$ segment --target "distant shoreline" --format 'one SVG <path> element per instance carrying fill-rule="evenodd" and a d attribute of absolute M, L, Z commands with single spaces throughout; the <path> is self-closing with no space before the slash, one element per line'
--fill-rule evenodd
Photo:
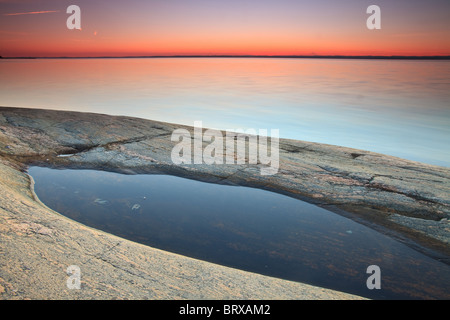
<path fill-rule="evenodd" d="M 166 55 L 156 55 L 154 56 L 100 56 L 72 57 L 68 56 L 52 57 L 0 57 L 0 59 L 126 59 L 159 58 L 261 58 L 284 59 L 349 59 L 372 60 L 450 60 L 450 55 L 444 56 L 373 56 L 369 55 L 359 56 L 333 55 Z"/>

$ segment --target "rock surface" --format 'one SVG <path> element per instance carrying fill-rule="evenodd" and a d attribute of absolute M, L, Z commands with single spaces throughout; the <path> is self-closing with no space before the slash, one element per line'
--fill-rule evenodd
<path fill-rule="evenodd" d="M 44 282 L 61 281 L 68 275 L 57 273 L 67 266 L 73 255 L 78 255 L 76 261 L 87 261 L 86 266 L 98 263 L 95 270 L 107 278 L 106 266 L 122 275 L 113 281 L 90 279 L 84 285 L 98 287 L 92 288 L 92 297 L 111 298 L 200 298 L 242 297 L 247 298 L 303 298 L 344 297 L 331 292 L 278 280 L 237 271 L 166 253 L 126 241 L 79 225 L 53 212 L 32 198 L 25 173 L 28 165 L 68 168 L 88 168 L 128 173 L 164 173 L 217 183 L 251 186 L 282 193 L 319 205 L 391 235 L 420 250 L 445 262 L 449 262 L 450 229 L 448 223 L 450 216 L 450 169 L 420 163 L 360 150 L 308 142 L 280 139 L 280 166 L 277 174 L 265 177 L 259 173 L 264 164 L 192 164 L 174 165 L 171 159 L 171 152 L 176 142 L 171 141 L 172 132 L 182 127 L 193 134 L 193 128 L 183 126 L 128 117 L 116 117 L 98 114 L 0 107 L 0 154 L 3 185 L 1 203 L 2 233 L 1 250 L 13 246 L 15 251 L 9 250 L 5 256 L 17 265 L 1 266 L 0 291 L 2 296 L 35 297 L 39 295 L 21 274 L 54 265 L 40 280 Z M 277 282 L 263 293 L 246 282 L 244 287 L 238 284 L 241 278 Z M 77 294 L 60 288 L 42 295 L 48 297 L 72 297 Z M 44 265 L 35 261 L 32 266 L 21 265 L 27 256 L 42 256 Z M 194 283 L 200 287 L 183 288 L 182 283 Z M 177 276 L 169 276 L 164 271 L 169 266 Z M 158 283 L 162 286 L 154 292 L 148 287 Z M 201 273 L 208 281 L 193 279 Z M 175 268 L 180 258 L 186 267 Z M 167 279 L 174 287 L 163 285 Z M 208 272 L 190 272 L 199 268 Z M 25 290 L 28 294 L 19 294 L 17 290 Z M 157 274 L 148 275 L 143 270 Z M 56 287 L 48 282 L 46 287 Z M 18 286 L 14 289 L 13 279 Z M 64 262 L 57 260 L 64 256 Z"/>
<path fill-rule="evenodd" d="M 355 296 L 299 283 L 286 281 L 220 266 L 170 253 L 139 244 L 84 226 L 49 209 L 36 199 L 30 189 L 30 180 L 28 176 L 0 162 L 0 253 L 2 258 L 0 264 L 0 299 L 160 299 L 355 299 L 360 299 Z M 69 276 L 66 272 L 70 265 L 77 265 L 81 272 L 81 289 L 68 289 L 67 284 Z"/>

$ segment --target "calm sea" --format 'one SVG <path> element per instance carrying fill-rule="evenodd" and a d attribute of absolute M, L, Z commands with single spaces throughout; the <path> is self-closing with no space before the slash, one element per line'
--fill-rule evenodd
<path fill-rule="evenodd" d="M 0 105 L 94 112 L 115 115 L 126 115 L 194 126 L 194 121 L 202 121 L 204 127 L 223 129 L 279 129 L 281 137 L 338 145 L 373 151 L 436 165 L 450 166 L 450 61 L 304 59 L 236 58 L 155 58 L 151 59 L 62 59 L 0 60 Z"/>

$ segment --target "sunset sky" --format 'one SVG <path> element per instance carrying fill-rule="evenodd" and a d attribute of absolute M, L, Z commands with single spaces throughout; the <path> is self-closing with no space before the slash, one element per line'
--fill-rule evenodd
<path fill-rule="evenodd" d="M 293 0 L 129 0 L 125 1 L 109 0 L 0 0 L 0 55 L 7 57 L 34 56 L 76 56 L 186 55 L 450 55 L 450 0 L 342 0 L 317 0 L 313 1 Z M 381 30 L 369 30 L 366 26 L 367 6 L 377 4 L 381 9 Z M 81 30 L 70 30 L 65 26 L 70 14 L 66 13 L 67 6 L 77 4 L 81 9 Z"/>

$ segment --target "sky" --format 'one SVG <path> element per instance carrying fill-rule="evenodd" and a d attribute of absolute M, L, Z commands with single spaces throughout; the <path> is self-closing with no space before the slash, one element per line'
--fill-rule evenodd
<path fill-rule="evenodd" d="M 4 57 L 117 56 L 168 55 L 415 55 L 450 55 L 450 0 L 316 0 L 312 1 L 294 0 L 71 0 L 0 0 L 0 55 Z M 381 29 L 371 30 L 367 28 L 366 22 L 370 15 L 366 12 L 369 5 L 378 5 L 381 10 Z M 66 21 L 71 15 L 66 12 L 69 5 L 78 5 L 81 11 L 81 30 L 67 28 Z"/>

